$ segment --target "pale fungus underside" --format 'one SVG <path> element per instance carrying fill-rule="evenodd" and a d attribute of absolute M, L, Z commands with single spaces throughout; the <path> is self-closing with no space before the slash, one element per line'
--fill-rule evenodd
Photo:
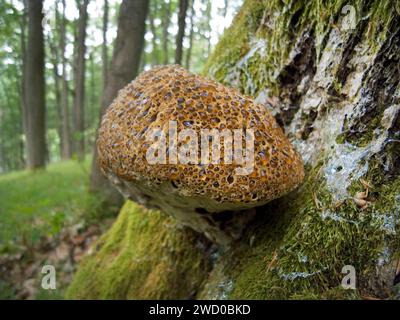
<path fill-rule="evenodd" d="M 159 208 L 174 216 L 184 224 L 190 226 L 197 231 L 205 233 L 211 240 L 221 243 L 226 243 L 239 237 L 246 221 L 252 217 L 252 210 L 247 209 L 262 205 L 291 191 L 302 182 L 304 175 L 302 159 L 292 146 L 271 114 L 261 105 L 255 104 L 252 99 L 243 96 L 238 91 L 190 73 L 179 66 L 173 65 L 155 68 L 143 73 L 121 91 L 109 108 L 102 121 L 98 139 L 99 160 L 102 169 L 105 174 L 125 196 L 148 207 Z M 229 163 L 224 156 L 229 146 L 221 138 L 219 161 L 202 162 L 200 139 L 189 145 L 189 149 L 198 146 L 198 163 L 182 163 L 172 160 L 172 145 L 167 146 L 168 161 L 164 163 L 149 163 L 147 156 L 151 143 L 146 135 L 153 130 L 159 129 L 167 135 L 171 121 L 175 122 L 177 133 L 189 129 L 200 136 L 207 129 L 211 131 L 215 129 L 219 132 L 251 129 L 253 133 L 253 149 L 252 168 L 245 174 L 238 175 L 235 170 L 244 166 L 234 160 Z M 187 147 L 186 142 L 176 139 L 176 150 Z M 212 147 L 214 141 L 209 141 Z"/>

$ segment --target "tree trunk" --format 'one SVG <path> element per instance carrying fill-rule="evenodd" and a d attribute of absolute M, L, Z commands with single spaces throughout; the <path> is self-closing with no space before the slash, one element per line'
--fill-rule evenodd
<path fill-rule="evenodd" d="M 89 98 L 90 104 L 90 108 L 89 116 L 92 117 L 95 115 L 96 95 L 96 79 L 95 74 L 96 76 L 95 54 L 93 53 L 90 56 L 90 100 Z M 92 118 L 87 120 L 87 126 L 90 127 L 94 122 Z"/>
<path fill-rule="evenodd" d="M 206 6 L 206 10 L 205 14 L 206 18 L 206 30 L 208 34 L 207 35 L 205 38 L 207 42 L 206 54 L 207 58 L 210 54 L 211 52 L 211 31 L 212 33 L 211 27 L 211 23 L 210 25 L 211 19 L 211 2 L 209 1 L 207 1 Z"/>
<path fill-rule="evenodd" d="M 170 22 L 171 1 L 171 0 L 167 3 L 163 1 L 163 8 L 162 29 L 162 38 L 163 58 L 163 64 L 166 64 L 165 65 L 169 63 L 169 57 L 168 36 L 168 29 Z"/>
<path fill-rule="evenodd" d="M 107 41 L 108 21 L 108 15 L 109 9 L 108 0 L 104 0 L 104 6 L 103 11 L 104 9 L 103 16 L 103 31 L 102 29 L 103 35 L 102 53 L 103 67 L 103 87 L 107 86 L 106 85 L 108 70 L 108 64 L 109 66 L 108 57 L 108 48 Z"/>
<path fill-rule="evenodd" d="M 223 16 L 225 19 L 227 14 L 229 4 L 229 0 L 224 0 Z"/>
<path fill-rule="evenodd" d="M 271 112 L 305 162 L 306 180 L 297 190 L 256 209 L 255 219 L 247 227 L 243 237 L 229 248 L 216 250 L 219 259 L 209 259 L 209 247 L 180 237 L 183 229 L 171 227 L 171 218 L 163 216 L 153 222 L 158 213 L 143 211 L 131 202 L 127 202 L 116 223 L 104 236 L 105 244 L 79 269 L 69 292 L 69 298 L 132 298 L 270 299 L 400 299 L 399 223 L 400 191 L 400 13 L 390 0 L 353 1 L 354 7 L 338 0 L 316 1 L 247 0 L 208 60 L 205 73 L 219 82 L 238 89 L 240 97 L 253 96 L 256 102 Z M 195 270 L 203 270 L 189 283 L 198 283 L 189 292 L 185 290 L 189 281 L 178 276 L 176 271 L 189 265 Z M 128 264 L 115 257 L 127 257 L 133 252 L 143 252 L 142 248 L 151 248 L 143 258 Z M 270 155 L 285 153 L 284 149 L 276 148 Z M 173 262 L 167 254 L 171 252 L 175 253 Z M 265 167 L 274 175 L 274 166 Z M 109 290 L 108 283 L 118 284 Z M 124 275 L 123 279 L 114 275 Z"/>
<path fill-rule="evenodd" d="M 181 64 L 182 62 L 183 48 L 183 38 L 184 40 L 186 22 L 185 22 L 188 5 L 188 0 L 179 0 L 179 5 L 178 26 L 178 32 L 176 38 L 175 64 Z"/>
<path fill-rule="evenodd" d="M 66 21 L 65 12 L 66 4 L 65 0 L 62 0 L 62 15 L 60 25 L 60 43 L 59 43 L 62 66 L 61 85 L 61 109 L 62 131 L 61 137 L 62 141 L 61 146 L 62 146 L 61 155 L 62 159 L 67 159 L 71 158 L 72 153 L 71 146 L 70 123 L 69 100 L 67 74 L 66 68 L 67 66 L 67 60 L 65 55 L 66 39 Z"/>
<path fill-rule="evenodd" d="M 191 58 L 193 44 L 194 32 L 194 15 L 195 17 L 194 2 L 196 0 L 191 0 L 190 3 L 191 10 L 190 11 L 190 26 L 189 43 L 189 47 L 186 54 L 186 61 L 185 65 L 186 69 L 190 70 Z"/>
<path fill-rule="evenodd" d="M 74 124 L 74 151 L 81 162 L 84 158 L 85 154 L 85 147 L 84 130 L 85 130 L 84 111 L 85 78 L 85 54 L 86 48 L 85 44 L 86 34 L 86 28 L 88 16 L 87 12 L 88 0 L 84 0 L 80 7 L 79 11 L 80 13 L 78 23 L 78 30 L 76 46 L 76 65 L 75 84 L 73 124 Z"/>
<path fill-rule="evenodd" d="M 159 63 L 159 52 L 157 42 L 157 30 L 154 21 L 155 13 L 157 13 L 157 3 L 153 1 L 155 6 L 155 8 L 149 8 L 148 16 L 149 22 L 150 30 L 152 34 L 151 45 L 152 43 L 152 51 L 151 56 L 152 66 L 158 65 Z"/>
<path fill-rule="evenodd" d="M 32 0 L 28 2 L 28 37 L 26 63 L 26 67 L 24 67 L 25 75 L 25 84 L 24 88 L 25 94 L 25 112 L 26 126 L 25 130 L 27 153 L 27 169 L 33 169 L 40 168 L 45 166 L 46 158 L 45 120 L 45 89 L 44 66 L 44 43 L 42 22 L 43 18 L 42 8 L 43 4 L 41 0 Z"/>
<path fill-rule="evenodd" d="M 22 60 L 21 71 L 20 91 L 21 97 L 21 104 L 20 108 L 22 117 L 22 129 L 25 134 L 28 130 L 27 123 L 27 110 L 25 101 L 26 97 L 25 86 L 26 70 L 25 72 L 26 66 L 26 37 L 27 15 L 27 4 L 25 0 L 23 2 L 23 11 L 20 24 L 21 32 L 20 43 L 21 41 L 21 62 Z M 25 145 L 22 138 L 21 139 L 20 149 L 21 148 L 22 163 L 24 163 L 25 156 L 24 158 Z"/>
<path fill-rule="evenodd" d="M 62 150 L 63 150 L 62 127 L 62 118 L 61 99 L 60 80 L 60 76 L 58 72 L 59 58 L 59 53 L 57 48 L 55 44 L 53 43 L 54 39 L 51 39 L 50 35 L 47 36 L 47 42 L 50 48 L 51 56 L 50 60 L 52 65 L 54 82 L 54 88 L 56 109 L 58 118 L 58 133 L 60 140 L 60 156 L 62 160 L 63 154 Z M 56 26 L 58 26 L 58 18 L 56 18 Z"/>
<path fill-rule="evenodd" d="M 55 18 L 55 28 L 56 32 L 52 34 L 47 34 L 47 42 L 50 49 L 51 55 L 49 60 L 52 64 L 54 83 L 55 102 L 56 106 L 55 107 L 57 112 L 58 120 L 58 133 L 60 141 L 60 154 L 61 160 L 63 157 L 63 153 L 62 124 L 61 96 L 60 81 L 61 77 L 59 73 L 58 67 L 60 62 L 60 53 L 61 53 L 59 45 L 57 47 L 54 34 L 60 33 L 60 18 L 58 10 L 58 0 L 54 6 Z"/>
<path fill-rule="evenodd" d="M 124 0 L 121 5 L 118 23 L 118 28 L 113 55 L 107 81 L 101 100 L 101 104 L 100 117 L 104 114 L 107 108 L 116 96 L 119 90 L 129 83 L 133 79 L 136 77 L 139 67 L 144 44 L 145 24 L 149 4 L 147 0 Z M 108 202 L 114 204 L 121 204 L 122 200 L 121 196 L 109 183 L 100 170 L 97 160 L 97 149 L 95 146 L 94 150 L 93 163 L 91 177 L 91 190 L 102 193 Z"/>

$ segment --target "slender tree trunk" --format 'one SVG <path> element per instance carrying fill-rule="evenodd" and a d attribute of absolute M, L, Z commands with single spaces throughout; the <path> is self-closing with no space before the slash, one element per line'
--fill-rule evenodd
<path fill-rule="evenodd" d="M 63 9 L 62 14 L 60 26 L 60 42 L 59 44 L 60 48 L 61 60 L 62 64 L 61 87 L 61 108 L 62 130 L 61 138 L 62 140 L 61 147 L 62 145 L 61 155 L 62 159 L 70 159 L 72 151 L 71 148 L 70 123 L 69 103 L 68 102 L 68 88 L 67 73 L 66 69 L 67 65 L 67 60 L 65 56 L 66 36 L 66 22 L 65 11 L 66 5 L 65 0 L 62 0 Z"/>
<path fill-rule="evenodd" d="M 108 50 L 107 41 L 108 21 L 108 15 L 109 9 L 108 0 L 104 0 L 103 25 L 103 39 L 102 50 L 103 70 L 103 87 L 105 87 L 106 86 L 108 70 Z"/>
<path fill-rule="evenodd" d="M 226 17 L 228 9 L 229 1 L 229 0 L 224 0 L 223 16 L 225 19 Z"/>
<path fill-rule="evenodd" d="M 167 64 L 169 63 L 168 40 L 168 29 L 170 22 L 171 1 L 172 0 L 169 0 L 167 4 L 167 2 L 163 2 L 163 9 L 162 30 L 162 38 L 163 58 L 163 64 Z"/>
<path fill-rule="evenodd" d="M 27 168 L 32 169 L 40 168 L 45 166 L 46 158 L 45 120 L 45 89 L 44 66 L 44 48 L 43 29 L 42 25 L 43 15 L 42 11 L 43 5 L 42 0 L 30 0 L 28 3 L 28 38 L 26 59 L 25 76 L 25 98 L 26 132 L 25 130 L 27 149 Z"/>
<path fill-rule="evenodd" d="M 153 66 L 159 64 L 158 54 L 157 37 L 157 31 L 154 22 L 154 13 L 158 12 L 157 11 L 157 7 L 155 7 L 154 10 L 150 9 L 148 15 L 149 20 L 149 24 L 152 35 L 152 42 L 151 40 L 152 46 L 152 56 L 151 54 L 152 64 Z"/>
<path fill-rule="evenodd" d="M 21 70 L 21 80 L 20 84 L 21 104 L 20 108 L 22 117 L 22 128 L 25 133 L 28 131 L 27 122 L 27 110 L 25 101 L 26 97 L 25 86 L 26 70 L 25 72 L 26 66 L 26 37 L 27 15 L 27 5 L 26 0 L 23 1 L 24 7 L 20 25 L 21 31 L 21 35 L 20 39 L 21 43 L 21 59 L 22 63 Z M 25 164 L 25 159 L 24 155 L 25 149 L 25 145 L 21 137 L 20 149 L 21 147 L 21 162 Z"/>
<path fill-rule="evenodd" d="M 53 66 L 54 89 L 55 95 L 55 100 L 58 119 L 58 132 L 60 139 L 60 155 L 62 159 L 63 142 L 62 135 L 62 116 L 61 103 L 60 76 L 58 72 L 59 58 L 59 53 L 56 44 L 52 43 L 53 39 L 48 35 L 47 39 L 51 52 L 51 57 L 50 59 Z M 58 25 L 58 20 L 56 17 L 56 25 Z"/>
<path fill-rule="evenodd" d="M 211 23 L 210 25 L 211 19 L 211 8 L 212 4 L 211 1 L 207 1 L 206 8 L 206 20 L 208 35 L 206 36 L 207 44 L 207 57 L 210 55 L 211 51 L 211 31 L 212 33 L 211 27 Z"/>
<path fill-rule="evenodd" d="M 55 7 L 55 33 L 47 35 L 47 42 L 51 53 L 50 60 L 53 66 L 54 89 L 56 109 L 58 118 L 58 133 L 60 140 L 60 157 L 62 158 L 63 141 L 62 136 L 62 118 L 61 103 L 60 76 L 58 68 L 60 61 L 60 57 L 59 46 L 56 45 L 55 36 L 53 35 L 59 33 L 60 22 L 60 18 L 57 5 L 59 1 L 56 1 Z"/>
<path fill-rule="evenodd" d="M 12 98 L 10 90 L 7 90 L 7 85 L 5 79 L 11 80 L 14 75 L 9 72 L 0 78 L 0 82 L 2 90 L 2 95 L 4 95 L 5 101 L 4 107 L 8 108 L 6 112 L 11 116 L 9 120 L 12 125 L 12 131 L 14 135 L 21 133 L 19 125 L 18 118 L 15 111 L 15 100 Z M 8 141 L 3 136 L 2 128 L 0 125 L 0 144 L 2 148 L 2 159 L 0 159 L 0 166 L 4 168 L 5 172 L 17 169 L 18 157 L 18 151 L 10 148 L 5 147 Z M 18 85 L 18 80 L 16 84 Z"/>
<path fill-rule="evenodd" d="M 147 59 L 145 58 L 147 58 L 145 54 L 142 54 L 141 57 L 139 66 L 139 70 L 138 73 L 140 73 L 144 71 L 147 61 Z"/>
<path fill-rule="evenodd" d="M 149 4 L 147 0 L 125 0 L 121 3 L 118 24 L 118 28 L 116 41 L 106 86 L 103 91 L 100 114 L 102 116 L 112 101 L 116 96 L 119 90 L 136 77 L 139 67 L 144 44 L 145 24 Z M 102 174 L 97 161 L 98 159 L 97 149 L 95 146 L 91 178 L 91 190 L 102 193 L 105 199 L 112 204 L 121 204 L 122 198 L 118 192 L 113 188 Z"/>
<path fill-rule="evenodd" d="M 96 106 L 98 102 L 96 102 L 96 74 L 95 55 L 93 51 L 90 55 L 90 77 L 89 81 L 90 89 L 90 95 L 88 101 L 88 108 L 87 113 L 88 117 L 84 117 L 86 118 L 86 127 L 90 128 L 96 125 L 96 121 L 93 120 L 97 118 L 98 114 L 96 112 Z M 88 145 L 92 145 L 92 137 L 87 137 L 87 143 Z"/>
<path fill-rule="evenodd" d="M 88 16 L 87 12 L 88 0 L 84 0 L 80 7 L 80 14 L 78 24 L 78 31 L 76 47 L 76 68 L 75 83 L 74 106 L 73 122 L 74 126 L 74 151 L 81 162 L 84 158 L 85 153 L 84 134 L 84 105 L 85 83 L 85 53 L 86 49 L 85 45 L 87 20 Z"/>
<path fill-rule="evenodd" d="M 185 33 L 185 28 L 186 24 L 185 22 L 187 9 L 188 7 L 188 0 L 179 0 L 179 5 L 178 26 L 178 32 L 176 38 L 175 64 L 182 64 L 183 45 L 183 41 Z"/>
<path fill-rule="evenodd" d="M 185 62 L 186 69 L 190 70 L 191 57 L 192 51 L 193 42 L 194 34 L 194 17 L 195 13 L 194 8 L 194 1 L 196 0 L 191 0 L 190 7 L 190 26 L 189 43 L 189 47 L 186 54 L 186 64 Z"/>

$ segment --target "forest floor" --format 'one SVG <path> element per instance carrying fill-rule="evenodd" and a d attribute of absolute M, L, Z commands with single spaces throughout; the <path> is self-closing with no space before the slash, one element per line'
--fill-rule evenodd
<path fill-rule="evenodd" d="M 49 165 L 47 169 L 34 172 L 21 171 L 0 175 L 0 299 L 31 299 L 62 298 L 64 291 L 71 280 L 76 265 L 90 250 L 90 246 L 111 223 L 113 219 L 115 210 L 110 210 L 105 208 L 102 200 L 88 192 L 88 185 L 91 160 L 88 156 L 86 161 L 82 163 L 72 160 Z M 43 276 L 41 272 L 44 265 L 54 265 L 56 272 L 56 290 L 43 290 L 40 284 Z"/>

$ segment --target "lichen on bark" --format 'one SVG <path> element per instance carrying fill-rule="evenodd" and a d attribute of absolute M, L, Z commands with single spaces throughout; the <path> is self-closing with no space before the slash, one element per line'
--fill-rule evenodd
<path fill-rule="evenodd" d="M 381 1 L 276 1 L 246 0 L 231 27 L 227 30 L 206 65 L 205 74 L 227 85 L 239 88 L 243 93 L 251 95 L 272 112 L 304 159 L 307 169 L 306 182 L 295 192 L 257 209 L 257 216 L 248 227 L 242 239 L 228 251 L 216 251 L 211 256 L 197 251 L 195 239 L 179 246 L 182 251 L 188 250 L 186 258 L 194 254 L 195 258 L 180 260 L 187 270 L 198 270 L 199 261 L 212 268 L 209 275 L 199 271 L 193 274 L 195 294 L 177 295 L 175 291 L 158 297 L 227 299 L 232 298 L 287 299 L 324 299 L 396 298 L 400 296 L 400 291 L 393 281 L 399 269 L 400 251 L 400 68 L 400 21 L 398 9 L 389 0 Z M 118 298 L 118 288 L 132 287 L 131 294 L 123 297 L 155 297 L 159 289 L 154 285 L 151 290 L 142 291 L 144 280 L 123 263 L 116 269 L 122 280 L 103 280 L 109 276 L 103 270 L 108 258 L 100 251 L 87 259 L 77 276 L 72 287 L 79 285 L 83 292 L 80 297 L 88 297 L 93 282 L 104 283 L 95 290 L 105 289 L 105 281 L 112 283 L 115 289 L 102 297 Z M 104 238 L 117 250 L 135 246 L 128 237 L 120 239 L 118 224 L 131 229 L 129 210 L 144 218 L 131 205 L 123 210 L 116 224 Z M 167 281 L 175 273 L 177 283 L 184 284 L 186 272 L 180 280 L 177 270 L 156 274 L 158 264 L 137 261 L 129 265 L 138 270 L 153 270 L 152 275 L 160 278 L 161 292 L 170 285 L 173 290 L 178 285 Z M 344 290 L 341 285 L 342 269 L 346 265 L 354 266 L 357 277 L 357 290 Z M 166 232 L 161 223 L 149 233 L 141 229 L 133 229 L 152 239 Z M 341 10 L 347 5 L 355 9 L 355 25 L 348 28 L 346 11 Z M 368 190 L 366 205 L 362 207 L 356 196 Z M 168 236 L 183 237 L 175 227 Z M 95 265 L 97 272 L 85 272 L 89 267 Z M 126 256 L 133 255 L 136 249 L 126 250 Z M 78 291 L 71 289 L 70 297 L 76 297 Z M 169 249 L 177 245 L 174 241 Z M 178 261 L 172 268 L 178 268 Z"/>

